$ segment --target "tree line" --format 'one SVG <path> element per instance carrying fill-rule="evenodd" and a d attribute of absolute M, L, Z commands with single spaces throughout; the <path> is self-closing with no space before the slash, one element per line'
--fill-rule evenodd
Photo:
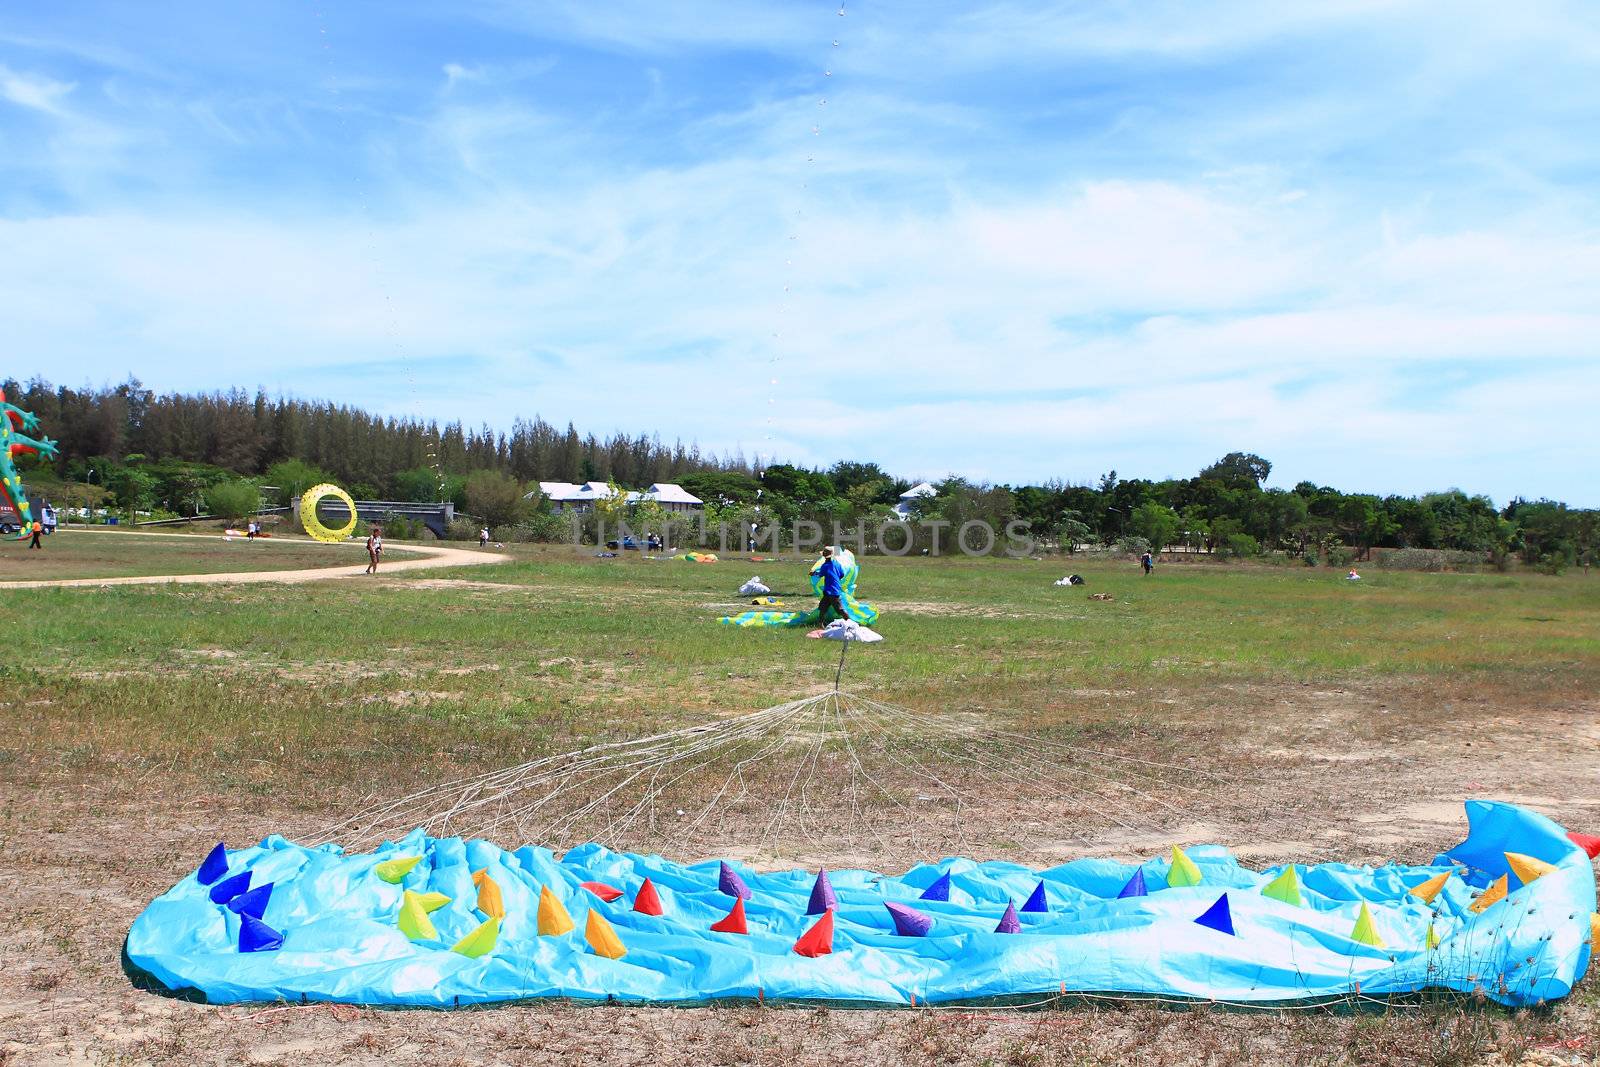
<path fill-rule="evenodd" d="M 706 502 L 708 524 L 767 525 L 796 522 L 877 526 L 901 520 L 894 507 L 912 484 L 871 462 L 845 459 L 822 471 L 738 455 L 713 455 L 679 441 L 667 446 L 654 434 L 581 435 L 571 422 L 562 430 L 538 417 L 515 420 L 510 432 L 377 416 L 353 407 L 235 390 L 208 394 L 156 394 L 133 379 L 115 387 L 72 389 L 38 380 L 2 383 L 8 398 L 39 415 L 45 431 L 61 443 L 50 475 L 124 510 L 193 514 L 225 483 L 248 479 L 282 501 L 321 480 L 337 481 L 358 498 L 412 501 L 453 500 L 463 510 L 500 525 L 533 521 L 552 538 L 566 526 L 537 522 L 545 509 L 522 499 L 538 480 L 607 481 L 635 489 L 659 481 L 677 482 Z M 1501 508 L 1486 497 L 1451 489 L 1415 496 L 1365 494 L 1302 482 L 1290 489 L 1266 488 L 1271 462 L 1249 452 L 1232 452 L 1188 478 L 1153 481 L 1107 473 L 1093 484 L 987 485 L 952 476 L 933 483 L 934 494 L 908 501 L 912 519 L 1025 525 L 1036 542 L 1069 551 L 1088 545 L 1184 550 L 1242 557 L 1276 551 L 1326 563 L 1361 557 L 1376 548 L 1428 551 L 1503 564 L 1513 558 L 1551 569 L 1600 560 L 1600 511 L 1517 497 Z"/>

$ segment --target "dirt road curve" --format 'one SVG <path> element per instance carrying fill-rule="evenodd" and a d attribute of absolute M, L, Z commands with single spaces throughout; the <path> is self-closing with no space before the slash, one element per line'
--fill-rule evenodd
<path fill-rule="evenodd" d="M 365 562 L 354 565 L 300 569 L 241 572 L 22 581 L 0 582 L 0 590 L 36 588 L 96 587 L 118 585 L 256 583 L 292 584 L 336 578 L 365 577 Z M 426 557 L 385 562 L 380 567 L 379 576 L 387 576 L 404 571 L 490 564 L 510 561 L 511 557 L 500 553 L 407 543 L 403 551 Z M 115 536 L 173 536 L 129 531 Z"/>

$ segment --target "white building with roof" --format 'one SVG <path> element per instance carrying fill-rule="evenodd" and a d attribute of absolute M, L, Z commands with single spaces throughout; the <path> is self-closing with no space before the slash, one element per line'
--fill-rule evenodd
<path fill-rule="evenodd" d="M 605 481 L 589 481 L 580 485 L 575 483 L 555 481 L 540 481 L 539 491 L 555 511 L 567 510 L 586 511 L 592 509 L 597 501 L 611 499 L 617 492 Z M 703 509 L 703 502 L 675 483 L 655 483 L 643 492 L 630 491 L 626 493 L 626 502 L 631 503 L 647 500 L 654 501 L 668 512 L 691 512 Z"/>
<path fill-rule="evenodd" d="M 937 490 L 929 482 L 921 482 L 900 495 L 899 501 L 894 508 L 895 512 L 903 518 L 909 517 L 912 513 L 916 500 L 937 496 Z"/>

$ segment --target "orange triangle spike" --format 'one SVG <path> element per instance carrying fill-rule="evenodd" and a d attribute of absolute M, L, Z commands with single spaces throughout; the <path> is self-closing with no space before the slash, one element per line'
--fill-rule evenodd
<path fill-rule="evenodd" d="M 1590 919 L 1592 955 L 1600 959 L 1600 912 L 1591 913 Z"/>
<path fill-rule="evenodd" d="M 797 940 L 793 947 L 795 953 L 810 957 L 818 957 L 832 952 L 833 927 L 834 926 L 833 911 L 829 909 Z"/>
<path fill-rule="evenodd" d="M 658 893 L 651 880 L 647 876 L 640 888 L 633 903 L 633 911 L 640 913 L 655 916 L 660 916 L 664 914 L 663 908 Z"/>
<path fill-rule="evenodd" d="M 566 908 L 547 886 L 542 886 L 537 914 L 537 933 L 542 936 L 557 936 L 566 934 L 574 929 L 575 925 Z"/>
<path fill-rule="evenodd" d="M 1468 908 L 1471 912 L 1480 914 L 1507 896 L 1509 879 L 1507 875 L 1502 875 L 1491 884 Z"/>
<path fill-rule="evenodd" d="M 1511 869 L 1524 887 L 1542 876 L 1556 869 L 1555 865 L 1525 854 L 1506 852 L 1505 856 Z"/>
<path fill-rule="evenodd" d="M 587 941 L 597 954 L 613 959 L 621 959 L 626 955 L 627 951 L 611 924 L 598 911 L 591 909 L 588 914 L 585 935 Z"/>
<path fill-rule="evenodd" d="M 1426 902 L 1431 903 L 1443 889 L 1453 872 L 1447 871 L 1432 877 L 1408 890 L 1409 894 L 1417 897 Z"/>
<path fill-rule="evenodd" d="M 738 934 L 748 934 L 744 900 L 736 897 L 734 905 L 728 915 L 710 926 L 710 931 Z"/>
<path fill-rule="evenodd" d="M 473 880 L 477 888 L 477 909 L 491 918 L 504 919 L 506 914 L 500 887 L 487 873 L 487 868 L 473 874 Z"/>

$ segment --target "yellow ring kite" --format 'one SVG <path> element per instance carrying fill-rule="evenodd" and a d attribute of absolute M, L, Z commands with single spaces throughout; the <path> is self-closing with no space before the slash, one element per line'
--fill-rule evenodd
<path fill-rule="evenodd" d="M 307 490 L 301 497 L 299 511 L 301 522 L 307 534 L 318 541 L 327 542 L 337 542 L 345 540 L 355 531 L 358 519 L 355 503 L 348 493 L 336 485 L 324 483 Z M 316 507 L 320 501 L 330 496 L 335 497 L 345 503 L 349 510 L 350 516 L 348 524 L 336 530 L 331 530 L 322 524 L 317 516 Z"/>

